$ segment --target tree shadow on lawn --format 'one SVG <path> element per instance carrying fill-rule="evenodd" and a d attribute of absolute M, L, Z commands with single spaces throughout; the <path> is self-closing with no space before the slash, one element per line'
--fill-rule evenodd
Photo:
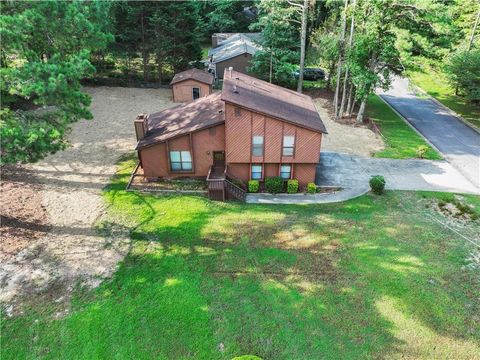
<path fill-rule="evenodd" d="M 396 334 L 399 324 L 378 306 L 387 299 L 395 299 L 402 316 L 414 318 L 436 334 L 453 339 L 479 340 L 478 333 L 469 334 L 464 330 L 473 324 L 463 309 L 466 301 L 465 289 L 456 281 L 434 286 L 427 281 L 451 274 L 452 269 L 441 270 L 441 263 L 462 256 L 462 249 L 454 238 L 441 244 L 430 240 L 441 233 L 434 225 L 420 223 L 421 228 L 413 227 L 398 210 L 401 195 L 390 195 L 383 198 L 364 197 L 347 203 L 318 206 L 258 206 L 216 203 L 194 196 L 175 196 L 157 197 L 122 192 L 109 197 L 117 211 L 135 214 L 138 221 L 130 233 L 135 245 L 111 281 L 75 300 L 72 315 L 57 322 L 43 321 L 36 335 L 37 355 L 47 350 L 50 357 L 108 357 L 113 348 L 118 357 L 224 359 L 247 353 L 258 355 L 266 359 L 357 358 L 385 357 L 407 351 L 410 344 Z M 15 334 L 4 352 L 22 347 L 22 335 Z M 25 329 L 17 328 L 28 339 L 29 318 L 23 318 Z M 412 349 L 408 356 L 422 357 Z M 13 330 L 7 326 L 7 337 Z"/>

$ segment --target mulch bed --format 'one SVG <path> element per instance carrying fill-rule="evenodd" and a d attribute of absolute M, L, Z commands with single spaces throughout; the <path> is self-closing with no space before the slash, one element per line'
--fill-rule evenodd
<path fill-rule="evenodd" d="M 3 166 L 1 169 L 0 198 L 1 203 L 0 210 L 1 221 L 0 228 L 0 262 L 13 258 L 16 254 L 30 245 L 37 239 L 45 235 L 49 230 L 49 228 L 46 210 L 42 205 L 42 200 L 40 192 L 41 187 L 28 171 L 19 166 Z"/>

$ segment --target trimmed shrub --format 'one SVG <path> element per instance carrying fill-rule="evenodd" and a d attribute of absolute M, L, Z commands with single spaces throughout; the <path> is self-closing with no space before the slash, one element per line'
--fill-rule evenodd
<path fill-rule="evenodd" d="M 385 186 L 386 182 L 383 176 L 379 175 L 374 175 L 376 176 L 372 176 L 369 182 L 370 187 L 373 193 L 377 194 L 379 195 L 383 193 Z"/>
<path fill-rule="evenodd" d="M 265 180 L 265 188 L 267 192 L 274 194 L 282 192 L 284 187 L 284 180 L 280 176 L 277 176 L 273 177 L 267 177 Z"/>
<path fill-rule="evenodd" d="M 289 180 L 288 179 L 287 186 L 287 193 L 292 194 L 294 194 L 298 192 L 298 186 L 299 188 L 298 181 L 299 180 L 293 179 Z"/>
<path fill-rule="evenodd" d="M 251 193 L 255 193 L 259 191 L 259 181 L 257 180 L 249 180 L 248 183 L 248 191 Z"/>
<path fill-rule="evenodd" d="M 315 184 L 311 182 L 312 183 L 308 183 L 306 187 L 306 192 L 310 194 L 315 194 L 317 189 Z"/>
<path fill-rule="evenodd" d="M 416 154 L 418 158 L 424 158 L 425 155 L 429 148 L 425 145 L 419 145 L 416 150 Z"/>

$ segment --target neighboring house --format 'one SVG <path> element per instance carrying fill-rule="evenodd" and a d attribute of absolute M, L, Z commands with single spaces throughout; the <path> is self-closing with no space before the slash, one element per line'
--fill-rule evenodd
<path fill-rule="evenodd" d="M 218 46 L 223 42 L 235 35 L 241 35 L 247 37 L 251 40 L 257 43 L 259 43 L 261 39 L 261 34 L 262 33 L 259 32 L 255 33 L 216 33 L 212 34 L 212 48 L 216 48 Z"/>
<path fill-rule="evenodd" d="M 240 190 L 233 184 L 237 179 L 245 183 L 250 179 L 262 181 L 267 177 L 280 176 L 286 179 L 297 178 L 301 187 L 315 180 L 316 166 L 319 161 L 322 135 L 326 130 L 311 98 L 307 96 L 257 79 L 233 70 L 225 70 L 223 90 L 191 103 L 170 108 L 147 116 L 142 114 L 134 121 L 138 143 L 136 149 L 145 177 L 150 178 L 200 177 L 209 180 L 209 193 L 212 198 L 223 199 L 228 195 L 237 196 L 231 193 Z"/>
<path fill-rule="evenodd" d="M 207 63 L 209 72 L 214 74 L 216 79 L 222 79 L 225 69 L 232 67 L 244 73 L 247 73 L 250 66 L 252 58 L 260 48 L 260 46 L 257 41 L 259 40 L 260 34 L 256 33 L 238 33 L 236 34 L 214 34 L 212 37 L 212 44 L 216 42 L 218 46 L 209 50 L 208 54 L 209 58 L 206 62 Z"/>
<path fill-rule="evenodd" d="M 212 92 L 213 83 L 214 79 L 213 75 L 205 71 L 194 68 L 176 74 L 170 84 L 172 90 L 173 102 L 189 102 L 210 95 Z"/>

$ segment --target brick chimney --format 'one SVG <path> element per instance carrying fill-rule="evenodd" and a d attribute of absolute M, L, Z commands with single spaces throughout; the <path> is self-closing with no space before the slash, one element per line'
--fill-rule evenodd
<path fill-rule="evenodd" d="M 134 124 L 137 141 L 138 141 L 144 138 L 147 132 L 148 128 L 148 115 L 146 114 L 139 114 L 135 120 L 134 119 Z"/>

